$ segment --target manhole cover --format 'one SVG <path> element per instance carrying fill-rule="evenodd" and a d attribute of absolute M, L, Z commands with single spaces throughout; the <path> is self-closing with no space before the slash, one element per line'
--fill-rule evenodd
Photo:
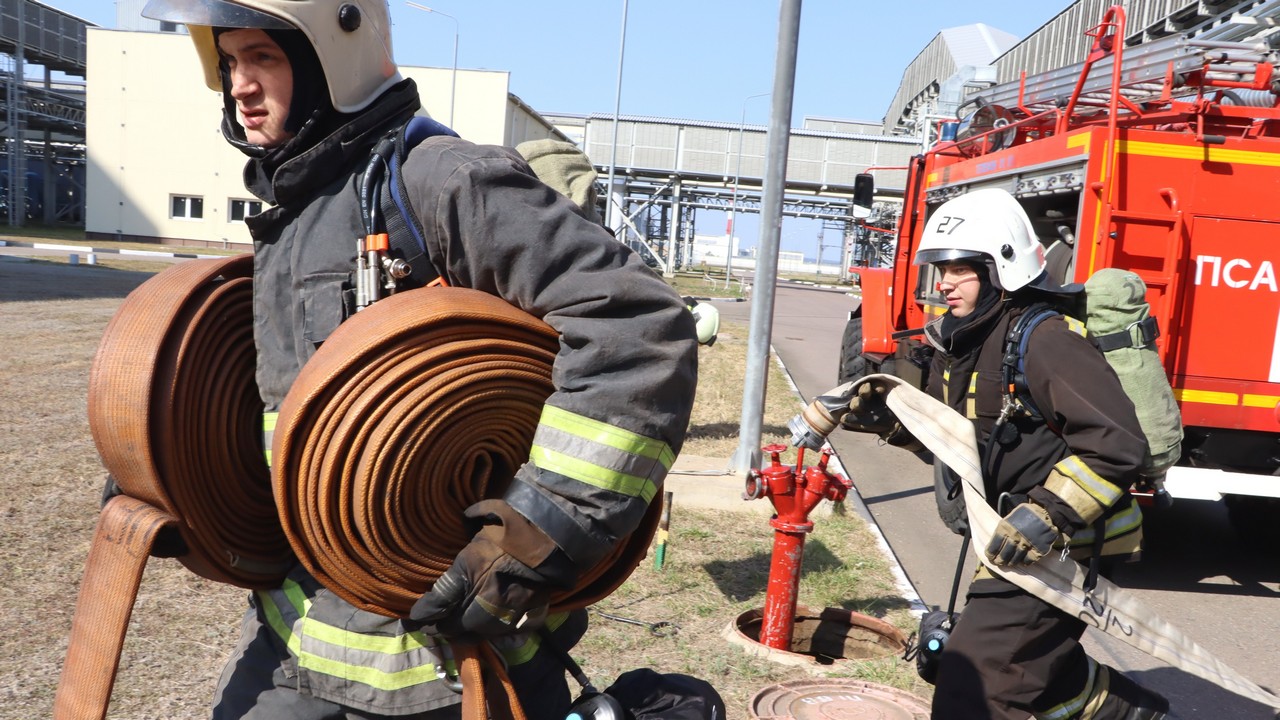
<path fill-rule="evenodd" d="M 925 720 L 929 717 L 929 706 L 922 700 L 903 691 L 887 686 L 850 679 L 818 679 L 789 681 L 765 688 L 752 697 L 751 706 L 752 718 L 763 720 Z"/>

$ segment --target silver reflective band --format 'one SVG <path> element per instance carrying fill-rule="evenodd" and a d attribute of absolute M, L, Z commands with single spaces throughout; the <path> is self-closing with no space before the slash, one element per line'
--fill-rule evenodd
<path fill-rule="evenodd" d="M 295 29 L 293 25 L 277 17 L 245 7 L 229 0 L 149 0 L 141 13 L 142 17 L 169 22 L 215 27 L 271 29 Z"/>

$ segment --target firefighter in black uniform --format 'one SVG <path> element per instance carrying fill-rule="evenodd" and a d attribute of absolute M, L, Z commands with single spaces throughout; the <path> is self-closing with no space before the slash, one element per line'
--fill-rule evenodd
<path fill-rule="evenodd" d="M 1133 408 L 1112 368 L 1088 339 L 1082 323 L 1066 315 L 1051 316 L 1032 331 L 1025 357 L 1026 382 L 1040 417 L 1018 410 L 1003 419 L 1002 363 L 1006 339 L 1017 318 L 1035 302 L 1062 302 L 1083 289 L 1080 285 L 1059 286 L 1046 275 L 1043 249 L 1026 214 L 1010 193 L 981 188 L 944 203 L 929 217 L 914 263 L 934 266 L 940 275 L 938 285 L 949 310 L 928 324 L 924 333 L 935 350 L 927 391 L 975 423 L 988 501 L 1003 517 L 984 552 L 996 566 L 1030 563 L 1065 552 L 1087 563 L 1135 559 L 1141 548 L 1141 512 L 1126 491 L 1137 478 L 1147 443 Z M 1036 718 L 1059 720 L 1156 720 L 1168 712 L 1166 700 L 1088 656 L 1079 641 L 1087 626 L 980 566 L 967 594 L 967 603 L 945 647 L 938 668 L 931 717 L 954 720 Z M 859 426 L 858 415 L 870 418 L 871 405 L 864 405 L 846 420 L 846 428 L 881 430 L 892 444 L 911 445 L 899 426 L 887 432 L 882 418 Z"/>
<path fill-rule="evenodd" d="M 503 652 L 529 718 L 562 719 L 571 701 L 563 669 L 531 631 L 552 590 L 566 587 L 636 528 L 683 441 L 695 392 L 697 347 L 693 319 L 678 296 L 635 255 L 563 197 L 540 182 L 516 152 L 442 136 L 428 138 L 409 153 L 402 168 L 408 203 L 422 223 L 430 264 L 449 285 L 486 291 L 544 320 L 559 333 L 561 348 L 531 454 L 499 504 L 486 504 L 487 523 L 522 527 L 522 533 L 479 532 L 405 620 L 355 610 L 297 568 L 280 588 L 253 593 L 238 648 L 226 667 L 215 698 L 214 718 L 310 718 L 457 717 L 459 696 L 440 678 L 448 668 L 447 639 L 461 634 L 491 638 Z M 414 83 L 401 77 L 391 56 L 390 19 L 385 0 L 149 0 L 144 16 L 187 25 L 210 88 L 224 94 L 224 137 L 250 157 L 244 173 L 246 187 L 271 207 L 245 220 L 255 241 L 254 320 L 258 383 L 268 414 L 278 409 L 304 362 L 352 311 L 352 289 L 361 214 L 357 182 L 377 141 L 412 118 L 421 106 Z M 584 612 L 545 619 L 565 648 L 585 630 Z M 502 538 L 525 537 L 522 547 L 503 547 Z"/>

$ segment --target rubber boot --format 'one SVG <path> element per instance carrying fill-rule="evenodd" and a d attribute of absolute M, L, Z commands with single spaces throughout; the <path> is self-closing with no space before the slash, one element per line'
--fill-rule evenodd
<path fill-rule="evenodd" d="M 1154 692 L 1141 686 L 1123 674 L 1106 666 L 1100 666 L 1095 684 L 1082 712 L 1077 716 L 1077 720 L 1161 720 L 1167 716 L 1169 704 L 1165 698 Z"/>

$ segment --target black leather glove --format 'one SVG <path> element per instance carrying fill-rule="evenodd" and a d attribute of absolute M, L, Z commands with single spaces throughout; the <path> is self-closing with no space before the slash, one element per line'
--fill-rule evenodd
<path fill-rule="evenodd" d="M 986 548 L 986 557 L 997 566 L 1035 563 L 1048 553 L 1061 534 L 1052 521 L 1047 510 L 1034 502 L 1024 502 L 1013 509 L 999 522 Z"/>
<path fill-rule="evenodd" d="M 860 432 L 870 432 L 884 435 L 893 431 L 898 424 L 896 418 L 886 405 L 886 399 L 889 388 L 887 384 L 871 379 L 859 385 L 854 396 L 850 401 L 848 413 L 841 419 L 841 426 L 845 429 Z"/>
<path fill-rule="evenodd" d="M 570 586 L 576 574 L 570 561 L 543 532 L 501 500 L 487 500 L 473 506 L 466 511 L 467 517 L 480 518 L 487 523 L 460 552 L 452 565 L 414 605 L 409 618 L 423 624 L 425 633 L 453 638 L 495 637 L 538 628 L 544 621 L 552 592 Z"/>

